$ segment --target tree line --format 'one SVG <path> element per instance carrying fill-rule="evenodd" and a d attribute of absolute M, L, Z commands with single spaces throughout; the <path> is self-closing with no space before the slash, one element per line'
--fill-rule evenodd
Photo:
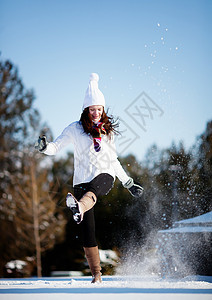
<path fill-rule="evenodd" d="M 80 227 L 75 224 L 69 211 L 65 205 L 65 198 L 68 191 L 72 191 L 73 167 L 73 153 L 69 153 L 61 159 L 49 158 L 34 151 L 34 144 L 37 137 L 42 134 L 47 134 L 49 141 L 52 137 L 51 129 L 41 119 L 40 113 L 35 107 L 35 92 L 25 88 L 17 68 L 12 62 L 1 60 L 0 65 L 0 206 L 0 226 L 1 230 L 0 247 L 0 276 L 10 276 L 5 267 L 9 261 L 20 259 L 28 262 L 30 266 L 27 275 L 48 276 L 53 270 L 77 270 L 82 269 L 84 260 L 80 237 Z M 182 142 L 172 145 L 166 149 L 160 149 L 154 144 L 147 150 L 145 158 L 141 161 L 131 154 L 120 158 L 121 163 L 130 176 L 143 185 L 145 190 L 144 196 L 138 200 L 133 199 L 117 179 L 108 196 L 99 198 L 95 208 L 96 222 L 96 234 L 100 249 L 115 249 L 121 253 L 125 252 L 129 244 L 144 245 L 150 234 L 162 229 L 170 227 L 174 221 L 192 217 L 212 210 L 211 196 L 212 192 L 212 120 L 209 120 L 203 133 L 196 139 L 195 143 L 190 149 L 186 149 Z"/>

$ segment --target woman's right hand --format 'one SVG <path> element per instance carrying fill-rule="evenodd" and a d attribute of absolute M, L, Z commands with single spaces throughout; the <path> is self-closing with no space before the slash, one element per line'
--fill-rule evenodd
<path fill-rule="evenodd" d="M 46 148 L 48 143 L 47 144 L 47 139 L 45 135 L 44 135 L 41 137 L 39 136 L 38 140 L 35 144 L 35 149 L 42 153 L 43 152 L 44 152 Z"/>

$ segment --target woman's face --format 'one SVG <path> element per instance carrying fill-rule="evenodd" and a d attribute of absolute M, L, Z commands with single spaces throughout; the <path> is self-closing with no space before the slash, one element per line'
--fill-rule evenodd
<path fill-rule="evenodd" d="M 103 106 L 99 105 L 92 105 L 94 106 L 90 106 L 89 109 L 89 116 L 94 123 L 96 123 L 100 121 L 103 111 Z"/>

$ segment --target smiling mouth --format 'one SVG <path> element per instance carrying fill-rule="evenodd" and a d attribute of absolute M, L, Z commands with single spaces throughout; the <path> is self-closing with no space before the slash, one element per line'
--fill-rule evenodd
<path fill-rule="evenodd" d="M 96 123 L 101 119 L 97 117 L 98 118 L 94 118 L 91 120 L 95 123 Z"/>

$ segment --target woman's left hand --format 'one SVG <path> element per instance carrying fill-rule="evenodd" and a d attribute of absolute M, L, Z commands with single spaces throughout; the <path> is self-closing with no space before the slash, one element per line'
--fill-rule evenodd
<path fill-rule="evenodd" d="M 138 198 L 142 196 L 144 191 L 144 190 L 142 186 L 136 183 L 135 184 L 132 178 L 131 178 L 127 181 L 128 182 L 124 184 L 124 187 L 128 189 L 128 190 L 131 194 L 133 197 Z"/>

